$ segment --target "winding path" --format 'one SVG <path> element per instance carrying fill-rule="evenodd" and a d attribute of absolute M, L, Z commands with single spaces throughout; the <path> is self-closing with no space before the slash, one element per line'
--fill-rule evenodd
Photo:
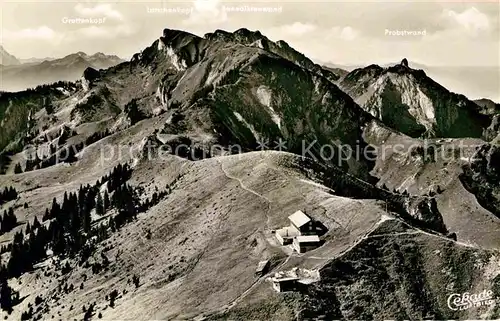
<path fill-rule="evenodd" d="M 270 227 L 270 218 L 269 213 L 271 209 L 271 205 L 272 201 L 268 199 L 268 198 L 257 192 L 247 187 L 243 182 L 241 178 L 232 175 L 227 172 L 219 158 L 220 157 L 215 157 L 216 161 L 218 162 L 220 166 L 222 171 L 226 177 L 230 179 L 235 180 L 239 183 L 240 187 L 246 191 L 251 193 L 261 198 L 267 202 L 266 219 L 267 217 L 266 225 L 269 230 Z"/>

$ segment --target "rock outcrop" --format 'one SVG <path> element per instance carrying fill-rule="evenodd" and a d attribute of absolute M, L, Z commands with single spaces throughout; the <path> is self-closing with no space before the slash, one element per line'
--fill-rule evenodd
<path fill-rule="evenodd" d="M 451 92 L 427 76 L 423 70 L 409 69 L 407 60 L 403 58 L 402 63 L 391 67 L 384 68 L 374 65 L 354 70 L 344 77 L 339 84 L 340 88 L 349 94 L 365 110 L 380 120 L 386 125 L 409 136 L 429 138 L 442 137 L 459 138 L 464 137 L 485 138 L 485 129 L 491 124 L 491 117 L 481 113 L 479 106 L 462 95 L 456 94 Z"/>

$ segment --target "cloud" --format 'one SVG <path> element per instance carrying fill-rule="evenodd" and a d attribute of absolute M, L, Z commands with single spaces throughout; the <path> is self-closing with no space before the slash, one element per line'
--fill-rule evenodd
<path fill-rule="evenodd" d="M 443 14 L 445 18 L 452 22 L 456 26 L 460 27 L 470 33 L 475 34 L 486 31 L 490 30 L 490 23 L 487 15 L 483 13 L 476 8 L 472 7 L 460 13 L 458 13 L 452 10 L 444 10 Z"/>
<path fill-rule="evenodd" d="M 284 34 L 292 36 L 302 36 L 306 34 L 316 30 L 317 26 L 313 24 L 297 22 L 292 23 L 294 24 L 286 25 L 282 26 L 281 29 Z"/>
<path fill-rule="evenodd" d="M 83 17 L 91 17 L 95 18 L 102 17 L 107 17 L 113 19 L 119 20 L 123 20 L 123 15 L 118 11 L 113 9 L 112 4 L 99 4 L 93 7 L 86 7 L 81 4 L 77 4 L 74 9 L 75 11 Z"/>
<path fill-rule="evenodd" d="M 3 38 L 7 39 L 20 40 L 32 40 L 36 39 L 45 40 L 49 40 L 54 41 L 59 40 L 63 37 L 52 29 L 46 26 L 41 26 L 36 28 L 28 28 L 15 31 L 11 31 L 6 29 L 3 30 Z"/>
<path fill-rule="evenodd" d="M 307 35 L 316 39 L 330 39 L 334 38 L 343 40 L 347 41 L 351 41 L 357 38 L 360 33 L 359 31 L 349 26 L 345 26 L 343 27 L 337 26 L 330 28 L 322 28 L 314 24 L 298 22 L 294 22 L 293 24 L 284 25 L 278 28 L 274 28 L 271 32 L 273 34 L 277 34 L 281 37 L 301 37 Z M 312 36 L 311 33 L 315 33 Z"/>
<path fill-rule="evenodd" d="M 193 10 L 188 18 L 182 21 L 186 25 L 196 25 L 217 24 L 222 23 L 227 21 L 228 19 L 227 13 L 221 5 L 219 0 L 195 0 L 193 3 Z"/>
<path fill-rule="evenodd" d="M 340 27 L 337 26 L 332 28 L 332 33 L 334 37 L 339 38 L 343 40 L 351 41 L 358 37 L 359 33 L 360 32 L 350 26 Z"/>
<path fill-rule="evenodd" d="M 116 26 L 97 26 L 95 25 L 87 27 L 81 28 L 75 31 L 77 36 L 79 37 L 107 39 L 114 39 L 118 37 L 126 37 L 135 34 L 137 30 L 128 24 L 121 24 Z"/>

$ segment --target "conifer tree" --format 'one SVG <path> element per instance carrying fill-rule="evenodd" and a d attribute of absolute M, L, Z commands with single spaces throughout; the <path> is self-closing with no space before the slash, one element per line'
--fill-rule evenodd
<path fill-rule="evenodd" d="M 9 285 L 8 285 L 6 272 L 4 272 L 5 268 L 2 266 L 0 268 L 2 271 L 0 274 L 0 305 L 1 309 L 9 313 L 9 315 L 12 311 L 13 303 L 12 296 L 13 292 Z"/>
<path fill-rule="evenodd" d="M 100 192 L 97 196 L 96 207 L 96 213 L 100 215 L 103 215 L 104 213 L 104 208 L 103 199 Z"/>
<path fill-rule="evenodd" d="M 110 201 L 109 196 L 107 189 L 106 189 L 104 193 L 103 205 L 104 211 L 105 212 L 106 212 L 110 205 Z"/>
<path fill-rule="evenodd" d="M 41 224 L 36 216 L 35 217 L 33 223 L 32 230 L 36 230 L 40 228 Z"/>
<path fill-rule="evenodd" d="M 14 173 L 17 174 L 24 172 L 22 170 L 21 164 L 19 163 L 17 163 L 14 168 Z"/>

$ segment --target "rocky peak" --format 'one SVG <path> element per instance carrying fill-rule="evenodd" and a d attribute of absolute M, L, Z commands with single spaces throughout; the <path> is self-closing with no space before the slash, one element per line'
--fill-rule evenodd
<path fill-rule="evenodd" d="M 175 46 L 175 47 L 179 45 L 188 43 L 194 39 L 199 39 L 201 38 L 193 34 L 183 31 L 165 28 L 163 31 L 163 35 L 160 38 L 166 46 L 167 45 L 171 45 Z"/>
<path fill-rule="evenodd" d="M 224 48 L 233 48 L 235 44 L 250 47 L 259 48 L 277 55 L 319 75 L 325 77 L 332 82 L 336 81 L 339 77 L 333 73 L 323 69 L 301 53 L 293 49 L 284 41 L 273 42 L 266 37 L 259 31 L 252 31 L 245 28 L 241 28 L 233 32 L 224 31 L 219 29 L 200 37 L 187 32 L 167 28 L 163 30 L 163 33 L 159 40 L 139 54 L 134 55 L 132 62 L 139 62 L 144 65 L 150 65 L 155 59 L 167 60 L 170 67 L 178 71 L 185 70 L 200 61 L 212 52 L 218 52 Z"/>
<path fill-rule="evenodd" d="M 81 79 L 82 83 L 82 87 L 83 87 L 85 91 L 88 91 L 92 85 L 93 82 L 100 77 L 100 72 L 97 70 L 91 67 L 87 67 L 84 71 Z"/>
<path fill-rule="evenodd" d="M 393 128 L 407 135 L 414 137 L 471 137 L 480 138 L 484 137 L 483 131 L 488 127 L 491 121 L 478 112 L 479 107 L 463 96 L 452 93 L 428 77 L 423 70 L 413 69 L 408 66 L 408 62 L 405 57 L 400 63 L 386 68 L 374 65 L 354 70 L 344 77 L 339 86 L 349 94 L 368 112 Z"/>
<path fill-rule="evenodd" d="M 98 78 L 99 78 L 100 74 L 99 71 L 91 67 L 89 67 L 85 69 L 83 73 L 83 76 L 86 80 L 93 81 Z"/>
<path fill-rule="evenodd" d="M 218 29 L 213 32 L 210 33 L 206 33 L 203 38 L 207 39 L 208 40 L 218 40 L 218 39 L 222 40 L 226 40 L 230 38 L 231 33 L 228 32 L 223 30 Z"/>
<path fill-rule="evenodd" d="M 246 44 L 255 42 L 256 41 L 262 39 L 268 40 L 267 38 L 260 33 L 260 31 L 251 31 L 245 28 L 240 28 L 233 33 L 235 40 L 246 43 Z"/>

